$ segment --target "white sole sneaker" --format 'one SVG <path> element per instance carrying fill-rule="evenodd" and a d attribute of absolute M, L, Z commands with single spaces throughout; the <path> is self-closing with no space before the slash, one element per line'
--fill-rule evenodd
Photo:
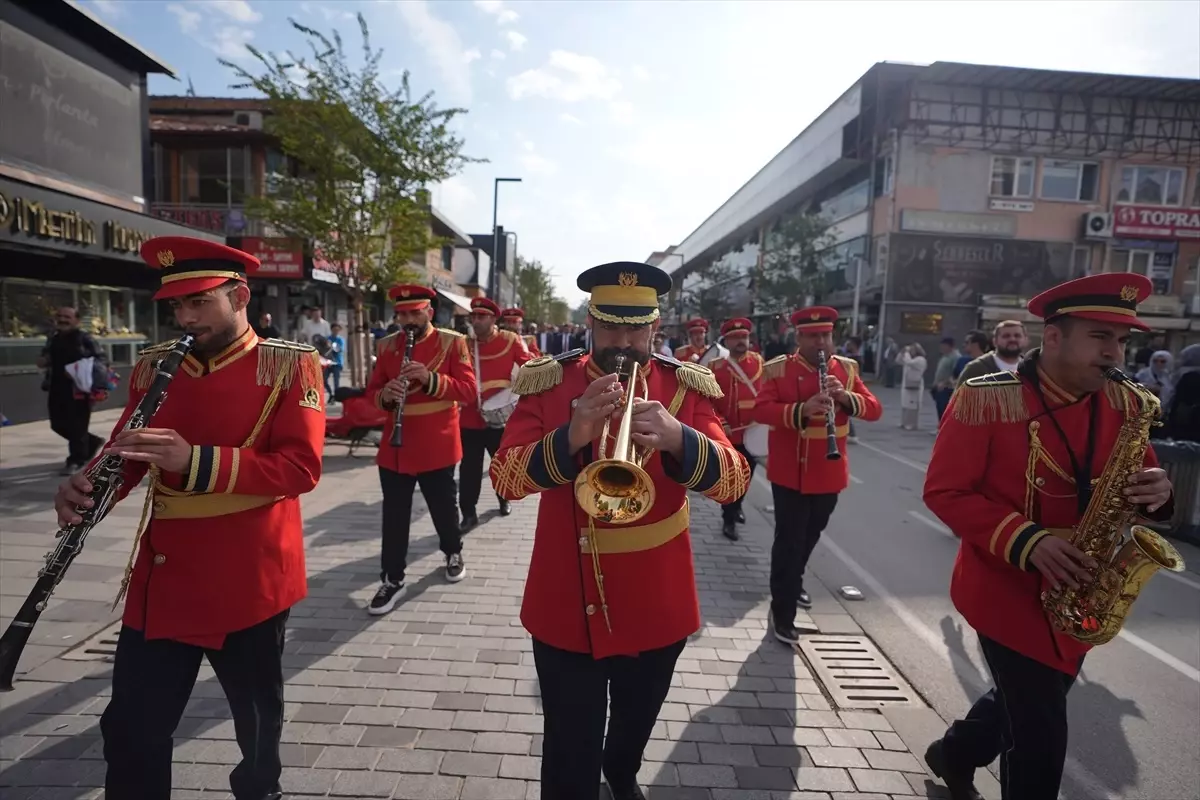
<path fill-rule="evenodd" d="M 466 577 L 467 573 L 465 565 L 460 572 L 455 576 L 451 576 L 447 570 L 446 575 L 446 580 L 451 583 L 456 583 L 462 581 Z"/>
<path fill-rule="evenodd" d="M 399 602 L 407 594 L 407 585 L 402 587 L 383 605 L 376 607 L 368 605 L 367 610 L 370 615 L 375 616 L 380 616 L 385 615 L 391 612 Z"/>

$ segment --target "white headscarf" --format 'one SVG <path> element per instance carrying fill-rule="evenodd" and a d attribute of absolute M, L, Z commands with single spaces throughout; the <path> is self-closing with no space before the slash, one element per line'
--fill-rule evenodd
<path fill-rule="evenodd" d="M 1138 371 L 1136 375 L 1137 381 L 1148 388 L 1163 390 L 1171 383 L 1171 372 L 1173 357 L 1168 351 L 1160 350 L 1152 354 L 1149 365 Z M 1159 367 L 1155 367 L 1155 361 L 1162 358 L 1166 363 Z"/>
<path fill-rule="evenodd" d="M 1167 409 L 1175 387 L 1183 376 L 1192 372 L 1200 372 L 1200 344 L 1194 344 L 1181 349 L 1178 367 L 1170 377 L 1162 393 L 1161 402 L 1163 408 Z"/>

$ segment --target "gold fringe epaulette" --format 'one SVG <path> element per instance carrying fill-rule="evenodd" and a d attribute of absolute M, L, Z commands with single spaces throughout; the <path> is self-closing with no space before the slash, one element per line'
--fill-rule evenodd
<path fill-rule="evenodd" d="M 521 366 L 511 386 L 512 391 L 518 395 L 533 395 L 542 393 L 560 384 L 563 379 L 563 367 L 559 360 L 552 356 L 542 356 L 530 360 Z"/>
<path fill-rule="evenodd" d="M 680 385 L 711 399 L 717 399 L 724 396 L 723 392 L 712 371 L 707 367 L 685 362 L 676 369 L 676 376 Z"/>
<path fill-rule="evenodd" d="M 954 414 L 955 419 L 967 425 L 981 425 L 997 422 L 1021 422 L 1030 418 L 1029 410 L 1025 402 L 1022 381 L 1015 375 L 1006 371 L 972 378 L 957 388 L 953 396 Z"/>
<path fill-rule="evenodd" d="M 768 380 L 780 378 L 784 377 L 789 356 L 785 355 L 781 355 L 765 362 L 763 369 L 763 379 Z"/>
<path fill-rule="evenodd" d="M 138 359 L 134 366 L 130 379 L 130 387 L 140 391 L 148 390 L 153 380 L 156 363 L 176 345 L 178 339 L 173 339 L 153 345 L 140 351 Z"/>
<path fill-rule="evenodd" d="M 312 345 L 275 339 L 268 339 L 260 342 L 258 346 L 257 384 L 263 386 L 275 386 L 278 380 L 284 390 L 289 389 L 299 374 L 302 389 L 307 393 L 311 390 L 319 389 L 323 382 L 320 356 Z"/>

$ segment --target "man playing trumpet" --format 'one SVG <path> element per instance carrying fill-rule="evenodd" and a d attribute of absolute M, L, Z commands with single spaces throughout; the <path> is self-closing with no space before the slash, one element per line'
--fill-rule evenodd
<path fill-rule="evenodd" d="M 545 800 L 577 800 L 595 796 L 602 772 L 616 800 L 643 800 L 637 779 L 643 753 L 688 637 L 701 627 L 689 532 L 689 488 L 724 504 L 746 493 L 749 465 L 728 441 L 712 402 L 721 392 L 709 369 L 650 352 L 659 317 L 658 297 L 671 287 L 667 273 L 642 263 L 620 262 L 595 267 L 579 275 L 578 288 L 590 293 L 589 316 L 593 346 L 590 355 L 579 349 L 530 361 L 521 368 L 513 388 L 520 398 L 489 471 L 496 491 L 511 501 L 542 491 L 533 552 L 520 618 L 531 635 L 544 715 L 541 797 Z M 601 500 L 628 485 L 638 501 L 613 508 Z M 591 465 L 600 455 L 621 461 L 606 470 Z M 617 376 L 618 368 L 633 367 L 628 390 Z M 613 436 L 633 444 L 625 452 L 614 452 Z M 603 522 L 612 512 L 623 525 Z"/>

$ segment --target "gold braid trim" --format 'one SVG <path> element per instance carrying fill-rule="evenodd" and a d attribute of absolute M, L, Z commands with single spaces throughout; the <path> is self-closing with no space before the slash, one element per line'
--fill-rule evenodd
<path fill-rule="evenodd" d="M 650 324 L 659 318 L 660 312 L 658 308 L 641 315 L 620 316 L 607 313 L 602 311 L 594 304 L 589 304 L 588 309 L 590 316 L 598 320 L 615 324 L 637 325 Z"/>
<path fill-rule="evenodd" d="M 529 463 L 537 447 L 543 444 L 540 440 L 532 444 L 510 448 L 491 462 L 490 474 L 495 492 L 504 496 L 524 497 L 550 488 L 540 486 L 530 478 L 528 470 Z"/>
<path fill-rule="evenodd" d="M 750 473 L 748 464 L 734 448 L 722 445 L 716 442 L 710 442 L 716 453 L 720 467 L 720 477 L 714 485 L 704 492 L 705 495 L 719 502 L 728 502 L 732 499 L 742 497 L 748 490 L 750 479 Z"/>
<path fill-rule="evenodd" d="M 1030 414 L 1024 398 L 1023 388 L 1020 379 L 1005 373 L 973 378 L 958 387 L 953 396 L 955 419 L 965 424 L 975 426 L 998 422 L 1022 422 L 1029 419 Z"/>
<path fill-rule="evenodd" d="M 306 392 L 311 389 L 319 389 L 322 385 L 322 374 L 319 357 L 315 349 L 309 345 L 275 339 L 260 341 L 258 348 L 257 384 L 261 386 L 275 386 L 277 382 L 282 379 L 284 389 L 290 389 L 296 375 L 299 375 L 302 389 Z"/>
<path fill-rule="evenodd" d="M 604 586 L 604 577 L 600 561 L 599 552 L 596 539 L 596 532 L 594 524 L 594 519 L 589 516 L 588 523 L 588 542 L 591 552 L 593 571 L 607 631 L 611 634 L 612 630 L 611 622 L 607 604 Z"/>
<path fill-rule="evenodd" d="M 786 355 L 780 355 L 766 362 L 763 367 L 762 374 L 764 380 L 770 380 L 784 377 L 786 371 L 786 367 L 789 357 Z"/>
<path fill-rule="evenodd" d="M 174 339 L 169 341 L 156 344 L 142 350 L 131 374 L 130 383 L 132 388 L 142 391 L 147 391 L 152 383 L 156 370 L 156 363 L 172 349 L 178 340 Z"/>
<path fill-rule="evenodd" d="M 552 356 L 542 356 L 530 360 L 521 366 L 511 386 L 513 392 L 518 395 L 533 395 L 542 393 L 560 384 L 563 379 L 563 365 Z"/>
<path fill-rule="evenodd" d="M 846 387 L 847 391 L 851 388 L 855 380 L 858 368 L 858 363 L 853 359 L 834 354 L 833 359 L 840 362 L 847 373 L 847 378 Z"/>
<path fill-rule="evenodd" d="M 712 371 L 706 367 L 685 361 L 676 370 L 676 376 L 679 384 L 706 397 L 713 399 L 723 398 L 724 394 Z"/>
<path fill-rule="evenodd" d="M 154 494 L 159 481 L 160 470 L 158 466 L 152 464 L 149 468 L 149 478 L 148 487 L 139 524 L 136 531 L 130 556 L 127 563 L 118 593 L 115 598 L 112 607 L 114 611 L 127 593 L 128 588 L 141 542 L 151 520 Z"/>

